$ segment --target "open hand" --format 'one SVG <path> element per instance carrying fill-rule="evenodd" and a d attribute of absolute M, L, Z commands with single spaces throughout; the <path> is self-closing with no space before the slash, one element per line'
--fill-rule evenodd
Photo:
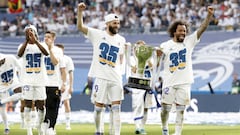
<path fill-rule="evenodd" d="M 28 29 L 27 32 L 26 36 L 27 36 L 28 41 L 30 41 L 32 43 L 36 43 L 37 39 L 37 37 L 35 35 L 34 31 L 30 29 Z"/>

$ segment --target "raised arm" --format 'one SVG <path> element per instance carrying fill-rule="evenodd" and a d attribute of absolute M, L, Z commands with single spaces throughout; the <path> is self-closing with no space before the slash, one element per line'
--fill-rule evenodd
<path fill-rule="evenodd" d="M 83 34 L 87 35 L 88 31 L 88 29 L 83 23 L 83 14 L 82 13 L 84 9 L 85 11 L 86 5 L 82 2 L 78 4 L 78 8 L 77 19 L 77 24 L 78 30 L 80 30 Z"/>
<path fill-rule="evenodd" d="M 58 59 L 56 58 L 54 52 L 53 54 L 52 47 L 53 49 L 52 45 L 47 47 L 49 48 L 49 53 L 52 64 L 55 66 L 59 63 Z"/>
<path fill-rule="evenodd" d="M 25 50 L 28 43 L 27 39 L 21 46 L 18 51 L 18 55 L 17 53 L 18 57 L 22 57 L 22 55 L 23 55 Z"/>
<path fill-rule="evenodd" d="M 28 34 L 29 38 L 31 44 L 32 43 L 36 44 L 42 53 L 47 56 L 48 54 L 47 50 L 44 48 L 36 36 L 36 35 L 33 30 L 28 30 L 29 36 Z"/>
<path fill-rule="evenodd" d="M 211 21 L 211 17 L 213 16 L 214 12 L 214 8 L 212 6 L 208 6 L 208 12 L 207 16 L 202 23 L 197 31 L 197 38 L 199 39 L 204 31 L 206 30 L 208 26 L 210 21 Z"/>
<path fill-rule="evenodd" d="M 48 54 L 49 56 L 49 54 L 45 48 L 43 47 L 39 41 L 36 41 L 36 44 L 42 53 L 47 56 Z"/>

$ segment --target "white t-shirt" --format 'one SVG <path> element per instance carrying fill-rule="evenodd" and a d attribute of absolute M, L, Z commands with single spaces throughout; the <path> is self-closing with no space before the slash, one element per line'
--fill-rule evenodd
<path fill-rule="evenodd" d="M 19 70 L 20 72 L 21 67 L 18 61 L 15 56 L 11 55 L 3 55 L 4 59 L 5 57 L 5 62 L 4 64 L 0 66 L 0 91 L 4 91 L 9 89 L 12 88 L 19 87 L 20 85 L 19 79 L 17 73 Z"/>
<path fill-rule="evenodd" d="M 186 36 L 183 43 L 177 43 L 172 40 L 169 40 L 161 44 L 160 47 L 164 55 L 163 58 L 163 68 L 164 66 L 163 73 L 163 88 L 170 86 L 172 86 L 182 84 L 189 84 L 193 83 L 194 79 L 193 80 L 192 60 L 192 53 L 193 49 L 195 46 L 199 41 L 197 38 L 197 32 L 194 32 L 194 33 L 188 36 Z"/>
<path fill-rule="evenodd" d="M 124 55 L 124 51 L 125 43 L 126 42 L 125 38 L 117 34 L 113 36 L 111 36 L 105 31 L 100 30 L 92 28 L 88 28 L 88 32 L 87 37 L 92 42 L 93 48 L 93 61 L 90 69 L 93 74 L 94 72 L 94 77 L 108 80 L 122 83 L 122 74 L 123 70 L 122 66 L 120 62 L 120 55 Z"/>
<path fill-rule="evenodd" d="M 53 46 L 52 51 L 55 57 L 58 61 L 59 63 L 57 65 L 53 65 L 52 61 L 51 63 L 50 55 L 46 56 L 45 57 L 45 64 L 47 72 L 48 81 L 47 82 L 47 86 L 56 86 L 60 87 L 61 85 L 61 75 L 60 68 L 62 68 L 66 67 L 65 61 L 64 61 L 63 57 L 63 53 L 62 49 L 59 48 L 55 46 Z"/>
<path fill-rule="evenodd" d="M 23 68 L 22 69 L 20 73 L 20 81 L 27 85 L 36 86 L 46 86 L 47 78 L 47 74 L 44 61 L 45 56 L 40 50 L 36 44 L 28 44 L 26 47 L 24 52 L 21 58 L 21 64 Z M 41 43 L 42 46 L 48 51 L 47 46 L 45 43 Z M 18 50 L 21 48 L 22 44 L 20 44 L 18 48 Z"/>
<path fill-rule="evenodd" d="M 69 72 L 73 72 L 74 70 L 74 64 L 72 58 L 66 55 L 64 55 L 64 59 L 66 67 L 66 81 L 68 86 L 69 84 Z"/>

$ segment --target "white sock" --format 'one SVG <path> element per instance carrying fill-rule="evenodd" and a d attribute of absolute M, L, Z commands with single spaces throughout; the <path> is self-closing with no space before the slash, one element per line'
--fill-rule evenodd
<path fill-rule="evenodd" d="M 20 113 L 21 119 L 23 122 L 24 120 L 24 112 L 22 112 Z"/>
<path fill-rule="evenodd" d="M 94 117 L 96 129 L 96 132 L 101 132 L 101 122 L 103 121 L 102 118 L 102 113 L 104 113 L 103 110 L 104 112 L 104 107 L 101 107 L 95 106 L 94 113 Z"/>
<path fill-rule="evenodd" d="M 144 110 L 144 113 L 143 118 L 141 124 L 141 129 L 144 129 L 144 126 L 146 123 L 148 115 L 148 111 L 146 110 Z"/>
<path fill-rule="evenodd" d="M 103 133 L 104 133 L 104 120 L 105 112 L 106 108 L 104 108 L 106 107 L 102 108 L 102 112 L 100 118 L 101 116 L 100 127 L 100 132 Z"/>
<path fill-rule="evenodd" d="M 5 107 L 5 105 L 2 105 L 4 106 L 0 108 L 0 110 L 3 122 L 4 126 L 5 129 L 9 129 L 9 127 L 7 115 Z"/>
<path fill-rule="evenodd" d="M 109 133 L 110 135 L 114 135 L 114 131 L 113 122 L 113 112 L 111 107 L 109 107 Z"/>
<path fill-rule="evenodd" d="M 176 122 L 175 129 L 175 135 L 181 135 L 183 124 L 184 114 L 185 106 L 176 106 L 176 120 L 175 124 Z"/>
<path fill-rule="evenodd" d="M 70 125 L 70 120 L 71 114 L 72 113 L 69 112 L 65 113 L 66 123 L 66 125 Z"/>
<path fill-rule="evenodd" d="M 26 127 L 31 127 L 31 108 L 27 107 L 24 107 L 24 122 L 26 125 Z"/>
<path fill-rule="evenodd" d="M 46 111 L 44 107 L 44 110 L 39 110 L 39 108 L 37 112 L 38 116 L 37 123 L 37 127 L 40 128 L 42 123 L 43 123 L 45 117 Z"/>
<path fill-rule="evenodd" d="M 20 113 L 21 121 L 21 128 L 25 128 L 24 117 L 24 112 L 22 112 Z"/>
<path fill-rule="evenodd" d="M 140 129 L 141 127 L 142 119 L 136 119 L 138 120 L 134 120 L 135 126 L 136 129 Z"/>
<path fill-rule="evenodd" d="M 120 115 L 120 105 L 118 104 L 114 104 L 116 105 L 112 105 L 113 117 L 113 121 L 114 131 L 115 131 L 114 135 L 120 135 L 121 126 Z"/>
<path fill-rule="evenodd" d="M 162 129 L 164 130 L 168 129 L 168 125 L 169 113 L 171 110 L 171 105 L 162 105 L 161 117 L 162 125 Z"/>
<path fill-rule="evenodd" d="M 31 114 L 32 122 L 33 126 L 36 126 L 37 116 L 36 112 L 37 113 L 34 109 L 34 112 L 32 109 Z"/>

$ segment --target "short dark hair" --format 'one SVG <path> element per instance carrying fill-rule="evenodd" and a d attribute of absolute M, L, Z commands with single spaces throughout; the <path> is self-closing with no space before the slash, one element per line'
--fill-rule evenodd
<path fill-rule="evenodd" d="M 56 46 L 64 50 L 64 45 L 59 43 L 57 43 Z"/>
<path fill-rule="evenodd" d="M 52 31 L 49 31 L 49 30 L 44 33 L 46 34 L 51 34 L 55 39 L 56 35 L 56 32 Z"/>
<path fill-rule="evenodd" d="M 187 30 L 187 34 L 188 33 L 190 32 L 189 25 L 186 21 L 182 20 L 178 20 L 174 22 L 169 26 L 168 31 L 168 33 L 171 38 L 174 37 L 174 33 L 175 33 L 178 26 L 179 25 L 185 25 Z"/>

